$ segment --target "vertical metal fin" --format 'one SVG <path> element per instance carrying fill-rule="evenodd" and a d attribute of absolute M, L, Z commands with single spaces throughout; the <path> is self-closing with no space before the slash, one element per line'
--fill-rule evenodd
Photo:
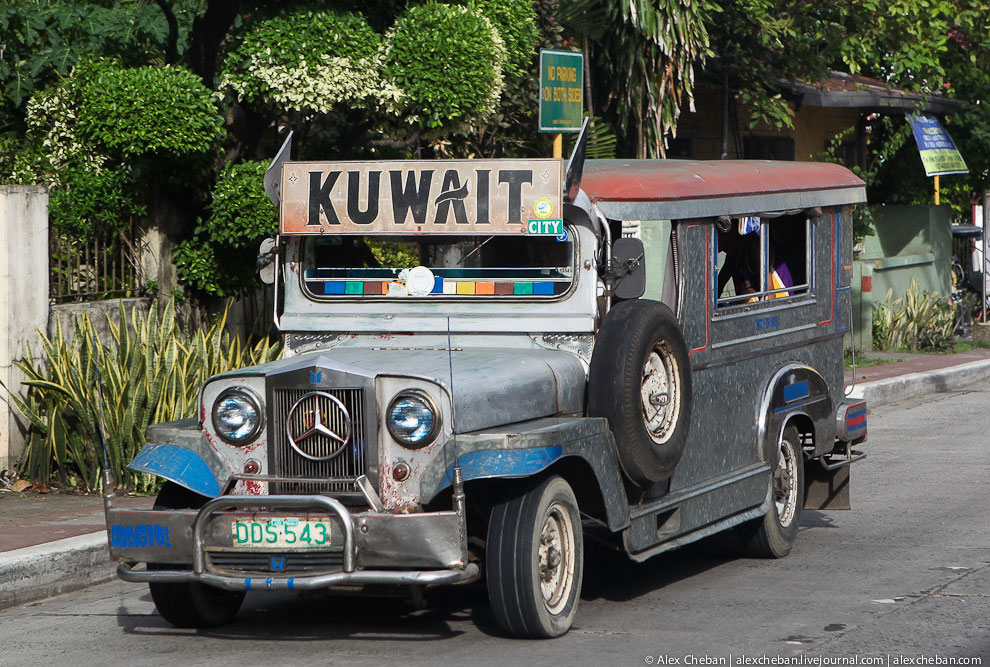
<path fill-rule="evenodd" d="M 293 132 L 290 131 L 281 147 L 265 172 L 264 181 L 265 190 L 272 203 L 277 207 L 280 205 L 281 165 L 290 159 L 291 147 Z"/>
<path fill-rule="evenodd" d="M 582 178 L 589 132 L 589 117 L 585 117 L 582 127 L 567 165 L 563 189 L 563 198 L 565 202 L 572 202 L 576 197 L 580 188 Z"/>

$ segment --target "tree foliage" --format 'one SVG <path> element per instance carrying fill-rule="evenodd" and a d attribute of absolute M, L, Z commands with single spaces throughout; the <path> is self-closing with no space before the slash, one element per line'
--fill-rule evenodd
<path fill-rule="evenodd" d="M 223 137 L 222 120 L 211 94 L 199 78 L 187 69 L 169 66 L 161 67 L 148 66 L 127 68 L 110 61 L 81 62 L 74 73 L 74 83 L 78 92 L 77 123 L 79 135 L 110 152 L 126 157 L 156 155 L 173 159 L 207 153 L 218 146 Z"/>
<path fill-rule="evenodd" d="M 360 107 L 369 105 L 381 87 L 377 63 L 381 37 L 368 25 L 362 14 L 301 8 L 246 22 L 239 33 L 232 36 L 230 49 L 225 53 L 220 80 L 220 89 L 230 91 L 240 100 L 274 109 L 328 113 L 339 103 Z"/>
<path fill-rule="evenodd" d="M 697 63 L 703 63 L 710 53 L 705 18 L 718 9 L 711 0 L 684 3 L 673 0 L 633 0 L 617 3 L 600 0 L 576 0 L 569 3 L 561 2 L 558 8 L 561 35 L 582 47 L 588 56 L 586 66 L 589 72 L 592 114 L 600 116 L 616 131 L 620 139 L 619 154 L 634 157 L 659 157 L 664 154 L 667 137 L 676 131 L 677 120 L 682 108 L 693 108 L 694 68 Z"/>
<path fill-rule="evenodd" d="M 10 0 L 0 4 L 0 39 L 5 45 L 4 55 L 0 62 L 0 132 L 19 129 L 18 121 L 23 121 L 23 107 L 36 91 L 51 87 L 69 73 L 80 57 L 101 56 L 118 58 L 128 65 L 145 64 L 151 59 L 161 56 L 162 46 L 168 35 L 168 22 L 156 4 L 141 0 L 74 0 Z M 188 32 L 189 23 L 200 0 L 177 0 L 172 3 L 178 13 L 183 42 Z"/>
<path fill-rule="evenodd" d="M 399 18 L 386 36 L 382 66 L 384 78 L 399 91 L 399 104 L 411 113 L 411 119 L 428 128 L 437 128 L 453 121 L 486 116 L 494 110 L 503 86 L 502 66 L 506 56 L 504 42 L 488 18 L 478 11 L 465 7 L 429 2 L 422 5 L 410 7 L 406 14 Z"/>

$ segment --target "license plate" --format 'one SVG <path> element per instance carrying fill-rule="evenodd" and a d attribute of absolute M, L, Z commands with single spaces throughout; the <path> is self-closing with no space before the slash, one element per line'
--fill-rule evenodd
<path fill-rule="evenodd" d="M 293 517 L 273 517 L 264 519 L 232 520 L 232 547 L 269 548 L 318 548 L 331 546 L 332 523 L 328 520 Z"/>

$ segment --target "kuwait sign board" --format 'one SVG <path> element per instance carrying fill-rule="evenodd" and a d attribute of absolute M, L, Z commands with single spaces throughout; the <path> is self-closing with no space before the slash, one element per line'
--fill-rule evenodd
<path fill-rule="evenodd" d="M 558 219 L 562 217 L 562 161 L 558 159 L 521 160 L 368 161 L 364 162 L 286 162 L 282 164 L 280 234 L 375 234 L 398 235 L 433 234 L 450 235 L 493 234 L 527 234 L 530 220 Z"/>
<path fill-rule="evenodd" d="M 540 53 L 540 86 L 539 131 L 556 133 L 580 131 L 583 119 L 583 110 L 584 54 L 579 52 L 563 51 L 543 49 Z"/>
<path fill-rule="evenodd" d="M 927 176 L 968 173 L 968 169 L 962 157 L 951 138 L 936 118 L 930 115 L 915 115 L 910 120 L 914 136 Z"/>

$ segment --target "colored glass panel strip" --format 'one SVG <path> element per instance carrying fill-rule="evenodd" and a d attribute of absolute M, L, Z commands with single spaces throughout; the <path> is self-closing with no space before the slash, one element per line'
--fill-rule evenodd
<path fill-rule="evenodd" d="M 475 293 L 478 295 L 494 295 L 495 291 L 494 290 L 495 286 L 495 282 L 476 282 L 476 289 Z"/>
<path fill-rule="evenodd" d="M 516 282 L 514 285 L 514 295 L 530 295 L 534 294 L 534 283 L 530 282 Z"/>
<path fill-rule="evenodd" d="M 434 286 L 430 294 L 444 294 L 444 280 L 441 276 L 436 276 L 434 282 Z"/>
<path fill-rule="evenodd" d="M 345 294 L 345 283 L 338 281 L 328 281 L 324 283 L 324 295 L 341 295 Z"/>
<path fill-rule="evenodd" d="M 464 281 L 466 282 L 457 282 L 456 293 L 459 295 L 475 295 L 476 283 L 472 282 Z"/>

